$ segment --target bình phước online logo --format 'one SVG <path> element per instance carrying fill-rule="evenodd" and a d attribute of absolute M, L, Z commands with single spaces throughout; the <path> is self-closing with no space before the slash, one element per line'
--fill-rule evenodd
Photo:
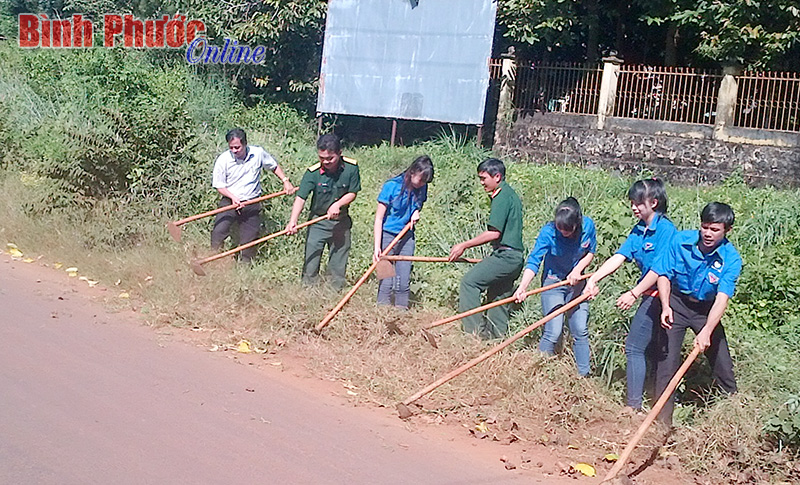
<path fill-rule="evenodd" d="M 103 19 L 103 47 L 110 48 L 116 47 L 153 49 L 158 48 L 186 48 L 185 59 L 190 64 L 262 64 L 266 57 L 266 48 L 262 46 L 251 47 L 247 45 L 239 45 L 237 41 L 226 37 L 222 46 L 213 45 L 205 38 L 206 26 L 202 20 L 187 20 L 187 16 L 177 14 L 170 18 L 167 14 L 155 19 L 139 19 L 129 14 L 104 14 Z M 74 14 L 68 19 L 59 18 L 51 19 L 45 14 L 35 14 L 27 13 L 18 15 L 19 46 L 23 48 L 94 48 L 94 22 L 82 14 Z"/>

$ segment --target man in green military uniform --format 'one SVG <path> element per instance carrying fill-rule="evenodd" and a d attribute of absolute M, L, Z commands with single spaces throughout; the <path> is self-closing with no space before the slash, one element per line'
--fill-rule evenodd
<path fill-rule="evenodd" d="M 298 219 L 308 196 L 313 193 L 310 210 L 309 219 L 328 214 L 329 219 L 309 226 L 306 237 L 305 256 L 302 274 L 302 282 L 309 285 L 318 283 L 321 257 L 327 244 L 329 252 L 327 271 L 330 276 L 332 285 L 339 290 L 345 286 L 346 265 L 351 244 L 351 231 L 352 221 L 348 214 L 348 205 L 352 203 L 361 187 L 359 169 L 355 161 L 341 157 L 341 141 L 335 134 L 326 134 L 319 137 L 317 144 L 319 162 L 309 167 L 303 176 L 293 206 L 289 222 L 286 228 L 289 234 L 296 234 Z"/>
<path fill-rule="evenodd" d="M 486 231 L 471 239 L 455 245 L 451 249 L 449 259 L 453 261 L 460 257 L 467 248 L 491 243 L 494 249 L 491 254 L 473 267 L 462 279 L 459 295 L 459 313 L 481 306 L 481 293 L 487 291 L 487 300 L 491 302 L 511 296 L 514 290 L 514 282 L 521 272 L 524 264 L 524 250 L 522 238 L 522 206 L 520 198 L 505 180 L 505 167 L 502 161 L 495 159 L 487 159 L 479 164 L 477 171 L 480 182 L 491 198 L 491 209 Z M 462 327 L 465 332 L 475 334 L 484 339 L 504 337 L 508 332 L 509 305 L 503 305 L 489 310 L 485 314 L 477 314 L 463 319 Z"/>

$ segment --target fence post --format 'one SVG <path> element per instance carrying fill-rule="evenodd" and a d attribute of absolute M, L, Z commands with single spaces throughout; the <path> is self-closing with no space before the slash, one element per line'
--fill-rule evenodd
<path fill-rule="evenodd" d="M 603 58 L 603 70 L 597 116 L 597 129 L 600 130 L 604 129 L 606 117 L 613 115 L 620 66 L 624 61 L 615 55 L 611 55 Z"/>
<path fill-rule="evenodd" d="M 733 125 L 734 120 L 736 103 L 738 94 L 738 82 L 735 76 L 740 74 L 738 66 L 726 66 L 723 70 L 723 78 L 720 84 L 717 101 L 715 124 L 713 132 L 713 139 L 725 142 L 728 138 L 727 127 Z"/>
<path fill-rule="evenodd" d="M 510 131 L 513 125 L 515 112 L 513 102 L 513 94 L 515 90 L 517 66 L 517 63 L 514 48 L 512 45 L 505 54 L 501 55 L 502 62 L 501 67 L 501 86 L 499 98 L 497 116 L 495 126 L 495 143 L 505 144 L 507 141 L 507 135 Z"/>

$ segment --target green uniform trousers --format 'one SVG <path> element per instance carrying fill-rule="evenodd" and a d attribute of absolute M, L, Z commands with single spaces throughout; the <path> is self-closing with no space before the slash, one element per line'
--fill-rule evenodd
<path fill-rule="evenodd" d="M 302 274 L 302 280 L 304 284 L 311 285 L 318 283 L 321 259 L 325 246 L 328 246 L 329 256 L 327 267 L 327 273 L 330 277 L 330 283 L 337 289 L 342 289 L 346 284 L 346 269 L 349 252 L 351 245 L 351 233 L 352 221 L 349 215 L 337 220 L 324 220 L 309 226 L 306 236 L 304 264 Z"/>
<path fill-rule="evenodd" d="M 512 296 L 514 292 L 514 283 L 524 267 L 524 257 L 522 251 L 504 248 L 495 250 L 487 257 L 473 267 L 462 279 L 460 287 L 458 313 L 466 312 L 481 305 L 481 295 L 483 291 L 487 292 L 487 303 Z M 465 332 L 475 334 L 484 339 L 500 338 L 506 335 L 508 330 L 509 304 L 489 309 L 485 314 L 479 313 L 462 319 L 462 327 Z"/>

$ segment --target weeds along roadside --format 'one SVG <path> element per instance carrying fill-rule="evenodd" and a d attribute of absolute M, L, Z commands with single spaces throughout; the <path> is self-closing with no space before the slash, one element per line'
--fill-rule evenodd
<path fill-rule="evenodd" d="M 233 343 L 243 336 L 258 344 L 281 338 L 308 355 L 319 373 L 352 382 L 381 404 L 392 404 L 486 348 L 453 330 L 445 331 L 440 351 L 434 352 L 412 334 L 416 326 L 453 312 L 463 266 L 416 265 L 413 290 L 422 309 L 402 317 L 374 307 L 375 283 L 368 284 L 334 321 L 326 339 L 309 338 L 307 331 L 337 302 L 337 295 L 301 289 L 297 283 L 302 254 L 302 236 L 277 240 L 261 248 L 257 264 L 249 270 L 211 262 L 209 278 L 194 277 L 185 261 L 206 250 L 210 220 L 185 226 L 185 245 L 175 245 L 164 232 L 164 222 L 213 207 L 217 199 L 209 186 L 211 163 L 224 146 L 223 133 L 232 124 L 247 127 L 251 143 L 263 145 L 279 159 L 295 182 L 316 158 L 310 124 L 285 105 L 243 109 L 224 88 L 170 69 L 148 70 L 142 59 L 113 57 L 88 58 L 67 67 L 56 54 L 23 59 L 38 78 L 29 83 L 16 72 L 0 76 L 3 113 L 35 113 L 28 121 L 21 115 L 0 125 L 3 149 L 1 238 L 52 261 L 64 261 L 107 286 L 116 282 L 142 300 L 140 312 L 149 323 L 218 328 L 219 342 Z M 747 264 L 726 322 L 741 389 L 739 398 L 696 403 L 688 391 L 678 417 L 682 425 L 674 449 L 691 471 L 722 476 L 760 467 L 779 477 L 787 455 L 761 453 L 762 446 L 792 443 L 765 437 L 762 427 L 798 389 L 798 292 L 800 197 L 797 192 L 747 188 L 735 175 L 721 187 L 669 188 L 672 220 L 681 228 L 696 227 L 698 210 L 709 200 L 729 201 L 738 213 L 733 237 Z M 630 264 L 605 283 L 603 296 L 592 303 L 590 324 L 596 380 L 574 380 L 569 355 L 547 362 L 525 347 L 497 356 L 423 400 L 429 415 L 473 420 L 492 417 L 501 430 L 515 417 L 527 438 L 536 441 L 545 433 L 564 443 L 580 440 L 598 448 L 626 441 L 588 423 L 609 423 L 614 431 L 626 427 L 612 418 L 624 392 L 624 334 L 632 313 L 622 314 L 613 308 L 613 301 L 636 277 Z M 381 146 L 346 150 L 361 166 L 364 189 L 351 210 L 355 223 L 349 277 L 353 282 L 370 263 L 373 207 L 381 183 L 423 152 L 433 156 L 437 173 L 418 233 L 418 255 L 444 255 L 454 243 L 482 231 L 490 205 L 475 179 L 475 165 L 489 153 L 447 135 L 437 141 L 408 148 Z M 624 197 L 631 180 L 571 167 L 510 164 L 509 180 L 523 198 L 525 209 L 525 242 L 529 246 L 559 200 L 573 194 L 598 225 L 598 262 L 613 254 L 634 222 Z M 75 126 L 71 116 L 96 109 L 85 90 L 106 96 L 119 86 L 80 86 L 81 70 L 120 68 L 141 92 L 117 99 L 95 114 L 90 127 Z M 282 197 L 266 205 L 265 224 L 267 231 L 283 228 L 291 201 Z M 538 316 L 539 301 L 534 299 L 511 321 L 515 331 Z M 708 366 L 702 358 L 687 378 L 690 389 L 708 382 Z M 120 179 L 114 170 L 95 170 L 88 163 L 98 160 L 110 165 L 119 158 L 127 163 Z M 117 145 L 106 141 L 125 137 L 139 127 L 168 123 L 170 130 L 146 130 Z M 142 95 L 175 98 L 143 114 Z M 54 65 L 65 73 L 53 87 L 46 83 Z M 388 321 L 397 322 L 404 336 L 385 331 Z M 267 191 L 277 189 L 275 177 L 265 177 Z M 139 123 L 115 124 L 121 114 Z M 78 129 L 89 132 L 77 142 L 73 137 Z M 147 156 L 131 156 L 142 145 Z M 66 103 L 53 103 L 54 96 L 66 96 Z M 171 118 L 160 111 L 181 113 Z"/>
<path fill-rule="evenodd" d="M 307 332 L 336 303 L 337 297 L 318 290 L 304 291 L 296 282 L 302 254 L 302 238 L 282 240 L 261 249 L 258 263 L 250 269 L 210 265 L 210 277 L 196 278 L 186 264 L 193 251 L 204 252 L 209 224 L 187 225 L 183 247 L 169 240 L 160 221 L 153 218 L 146 202 L 104 201 L 89 209 L 61 210 L 32 217 L 21 209 L 28 189 L 18 174 L 6 172 L 3 177 L 5 219 L 0 234 L 29 251 L 46 254 L 48 259 L 69 262 L 105 284 L 121 279 L 123 287 L 143 299 L 142 314 L 150 323 L 217 328 L 220 342 L 231 343 L 244 336 L 258 345 L 281 338 L 310 356 L 318 373 L 352 382 L 374 400 L 389 406 L 486 348 L 452 330 L 445 331 L 440 351 L 428 348 L 413 332 L 416 327 L 452 311 L 459 278 L 464 269 L 432 265 L 415 268 L 416 293 L 426 308 L 401 317 L 374 307 L 374 282 L 366 286 L 334 322 L 326 339 L 309 338 Z M 569 356 L 545 363 L 532 351 L 521 349 L 496 357 L 422 401 L 434 416 L 451 416 L 472 420 L 491 417 L 502 427 L 514 419 L 531 440 L 548 433 L 558 442 L 577 442 L 587 422 L 607 421 L 621 402 L 624 361 L 621 344 L 629 317 L 614 310 L 612 295 L 620 294 L 634 276 L 630 272 L 608 279 L 603 297 L 591 304 L 594 365 L 602 378 L 576 385 Z M 749 469 L 757 463 L 778 476 L 783 462 L 761 449 L 764 444 L 763 423 L 788 396 L 797 391 L 796 333 L 788 331 L 795 325 L 789 316 L 776 328 L 767 328 L 770 316 L 754 314 L 763 300 L 775 305 L 757 286 L 748 286 L 747 272 L 726 322 L 742 391 L 739 398 L 684 407 L 679 415 L 684 424 L 673 448 L 691 470 L 703 473 L 728 473 L 711 466 L 722 455 L 731 466 Z M 448 168 L 447 147 L 432 144 L 411 149 L 372 148 L 354 152 L 364 168 L 365 189 L 352 211 L 356 223 L 350 277 L 353 281 L 366 267 L 370 249 L 369 228 L 378 184 L 419 152 L 430 152 L 437 161 L 437 178 L 419 230 L 419 254 L 444 254 L 448 242 L 460 240 L 480 227 L 483 198 L 469 171 L 462 176 L 455 162 L 482 155 L 468 148 L 451 155 L 454 169 Z M 526 215 L 526 244 L 549 215 L 548 208 L 564 193 L 550 187 L 567 187 L 568 179 L 582 174 L 571 168 L 512 165 L 510 179 L 525 197 Z M 595 200 L 586 212 L 596 218 L 601 236 L 630 218 L 614 191 L 624 193 L 628 183 L 608 177 L 607 186 L 597 185 L 590 196 L 574 193 L 582 200 Z M 723 198 L 753 203 L 759 209 L 766 204 L 795 204 L 796 194 L 725 186 L 702 194 L 671 187 L 672 208 L 681 207 L 685 200 Z M 775 244 L 760 248 L 742 243 L 748 269 L 755 266 L 772 272 L 773 278 L 781 278 L 779 267 L 793 268 L 791 260 L 770 258 Z M 737 239 L 762 237 L 752 234 L 746 207 L 737 207 Z M 534 299 L 512 321 L 515 330 L 538 316 L 539 303 Z M 283 201 L 267 209 L 268 224 L 282 225 L 281 215 L 289 212 Z M 625 443 L 620 437 L 602 435 L 600 427 L 585 442 L 602 447 L 604 442 Z M 689 380 L 694 384 L 708 378 L 707 364 L 701 358 Z M 462 202 L 454 204 L 452 184 L 474 184 L 461 192 Z M 688 210 L 685 221 L 677 209 L 672 215 L 680 227 L 690 227 L 693 218 Z M 389 334 L 384 323 L 395 320 L 406 336 Z"/>

